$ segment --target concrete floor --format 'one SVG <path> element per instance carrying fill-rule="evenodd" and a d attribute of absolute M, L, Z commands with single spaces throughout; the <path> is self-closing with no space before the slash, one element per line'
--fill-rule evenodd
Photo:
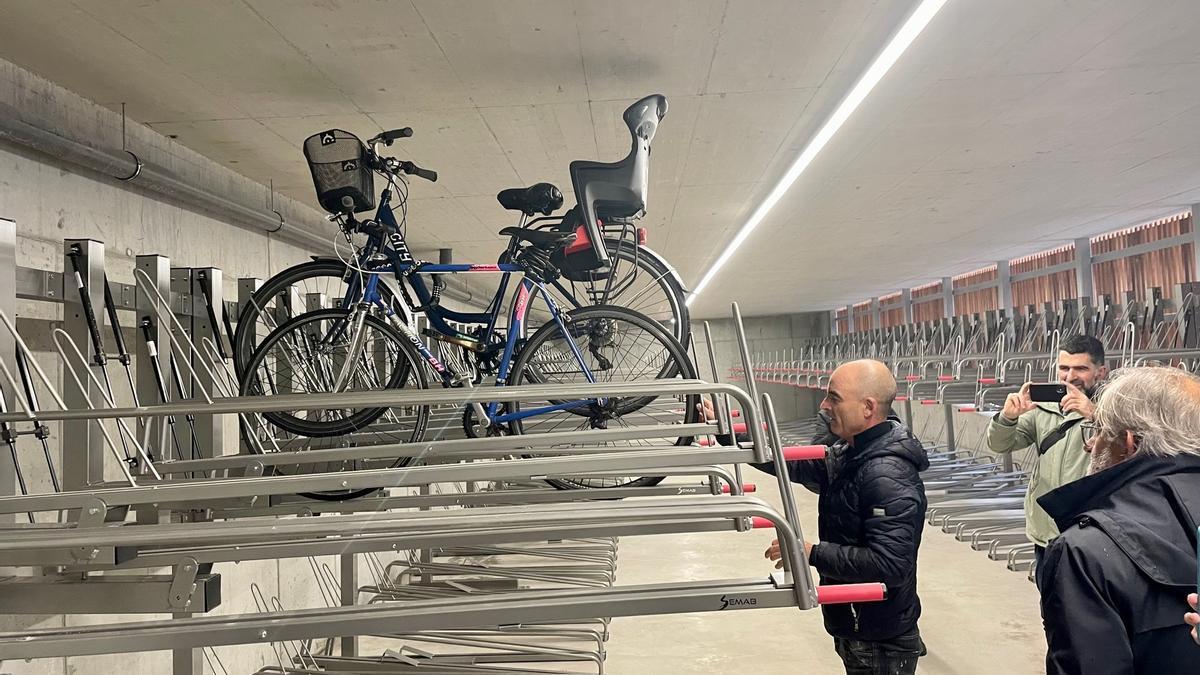
<path fill-rule="evenodd" d="M 939 530 L 926 526 L 919 557 L 919 592 L 924 607 L 920 627 L 930 655 L 920 660 L 918 672 L 929 675 L 1020 674 L 1044 672 L 1045 647 L 1035 587 L 1019 574 Z M 758 675 L 844 672 L 828 635 L 824 631 L 819 608 L 808 612 L 782 609 L 615 619 L 612 624 L 606 672 L 615 675 L 710 673 L 751 673 Z M 621 541 L 617 584 L 633 584 L 667 580 L 745 578 L 769 574 L 774 567 L 762 555 L 773 536 L 768 530 L 746 532 L 626 538 Z M 802 523 L 807 531 L 816 532 L 816 496 L 799 487 L 796 491 Z M 773 478 L 750 469 L 745 479 L 761 488 L 756 495 L 778 507 L 779 497 Z"/>

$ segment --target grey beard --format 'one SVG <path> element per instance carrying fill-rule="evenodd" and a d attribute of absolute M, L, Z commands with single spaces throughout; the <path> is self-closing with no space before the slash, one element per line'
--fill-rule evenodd
<path fill-rule="evenodd" d="M 1090 476 L 1112 467 L 1120 462 L 1115 460 L 1109 452 L 1098 452 L 1092 451 L 1090 460 L 1086 475 Z"/>

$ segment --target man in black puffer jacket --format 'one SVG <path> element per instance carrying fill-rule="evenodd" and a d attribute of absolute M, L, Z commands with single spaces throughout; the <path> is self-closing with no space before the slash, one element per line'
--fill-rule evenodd
<path fill-rule="evenodd" d="M 896 382 L 884 363 L 863 359 L 842 365 L 831 376 L 827 394 L 821 405 L 821 418 L 828 426 L 812 442 L 831 446 L 826 460 L 788 462 L 787 471 L 790 479 L 819 494 L 818 508 L 819 544 L 805 543 L 806 551 L 823 584 L 882 582 L 887 586 L 887 599 L 881 602 L 822 606 L 825 625 L 849 675 L 907 675 L 915 672 L 917 659 L 924 651 L 917 625 L 921 610 L 916 588 L 917 557 L 927 504 L 924 486 L 919 474 L 929 466 L 925 448 L 891 412 L 896 393 Z M 781 558 L 777 540 L 766 553 L 773 561 Z M 774 463 L 753 465 L 774 475 Z"/>

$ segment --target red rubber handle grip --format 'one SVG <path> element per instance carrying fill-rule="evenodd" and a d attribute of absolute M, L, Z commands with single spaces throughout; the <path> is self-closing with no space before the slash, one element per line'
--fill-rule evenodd
<path fill-rule="evenodd" d="M 979 378 L 977 383 L 983 384 L 987 384 L 989 385 L 997 383 L 997 378 Z"/>
<path fill-rule="evenodd" d="M 821 585 L 816 588 L 818 604 L 824 605 L 829 604 L 842 604 L 858 602 L 873 602 L 882 601 L 887 598 L 887 592 L 886 585 L 882 583 L 858 583 L 852 584 Z"/>
<path fill-rule="evenodd" d="M 783 456 L 786 461 L 811 460 L 822 459 L 826 458 L 827 447 L 822 445 L 810 445 L 806 446 L 792 446 L 783 448 Z"/>
<path fill-rule="evenodd" d="M 714 441 L 708 438 L 701 438 L 696 441 L 702 447 L 708 447 L 714 445 Z"/>
<path fill-rule="evenodd" d="M 736 418 L 740 418 L 741 416 L 741 411 L 737 409 L 734 409 L 730 411 L 731 417 Z"/>
<path fill-rule="evenodd" d="M 975 412 L 977 408 L 973 405 L 962 405 L 964 406 L 959 406 L 958 411 L 963 413 L 970 412 Z"/>
<path fill-rule="evenodd" d="M 939 402 L 935 399 L 924 399 L 920 401 L 921 406 L 922 405 L 934 405 L 938 403 Z"/>
<path fill-rule="evenodd" d="M 938 376 L 937 379 L 940 382 L 950 382 L 956 379 L 954 376 Z"/>
<path fill-rule="evenodd" d="M 918 375 L 909 375 L 905 377 L 906 382 L 907 381 L 918 381 L 922 378 Z"/>
<path fill-rule="evenodd" d="M 756 484 L 750 483 L 745 483 L 742 487 L 742 492 L 747 494 L 756 492 Z M 722 493 L 728 494 L 731 490 L 729 484 L 722 484 Z"/>
<path fill-rule="evenodd" d="M 908 396 L 904 395 L 899 395 L 895 397 L 895 401 L 899 401 L 903 402 L 908 400 Z"/>
<path fill-rule="evenodd" d="M 751 516 L 751 529 L 759 529 L 774 528 L 776 524 L 767 518 L 757 516 Z"/>

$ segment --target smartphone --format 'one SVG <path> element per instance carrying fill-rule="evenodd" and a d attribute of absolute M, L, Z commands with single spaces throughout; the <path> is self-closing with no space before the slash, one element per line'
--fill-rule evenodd
<path fill-rule="evenodd" d="M 1056 382 L 1052 383 L 1031 383 L 1028 392 L 1031 401 L 1038 403 L 1058 403 L 1067 395 L 1067 388 L 1065 384 L 1061 382 Z"/>

